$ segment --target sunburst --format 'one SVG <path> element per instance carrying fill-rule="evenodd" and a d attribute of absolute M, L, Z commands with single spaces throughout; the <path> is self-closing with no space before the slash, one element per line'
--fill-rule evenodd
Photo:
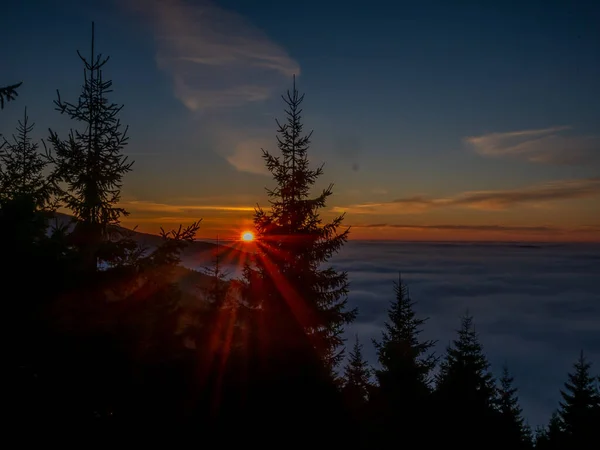
<path fill-rule="evenodd" d="M 255 238 L 253 233 L 250 231 L 244 231 L 241 236 L 241 240 L 245 242 L 252 242 L 254 239 Z"/>

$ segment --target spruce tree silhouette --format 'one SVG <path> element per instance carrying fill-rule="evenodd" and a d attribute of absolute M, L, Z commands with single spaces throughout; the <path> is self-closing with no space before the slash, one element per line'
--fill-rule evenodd
<path fill-rule="evenodd" d="M 547 427 L 536 430 L 535 445 L 535 449 L 546 450 L 566 450 L 570 447 L 565 446 L 565 436 L 563 423 L 559 415 L 558 411 L 554 411 L 551 416 Z"/>
<path fill-rule="evenodd" d="M 347 294 L 348 290 L 347 273 L 320 267 L 335 253 L 340 250 L 347 240 L 349 229 L 337 232 L 345 216 L 339 216 L 329 223 L 323 224 L 319 213 L 332 193 L 333 184 L 315 197 L 310 198 L 310 189 L 323 173 L 323 165 L 314 170 L 309 167 L 308 152 L 312 132 L 303 136 L 302 111 L 301 106 L 305 96 L 298 93 L 294 76 L 292 91 L 281 97 L 287 106 L 285 123 L 277 121 L 278 129 L 277 143 L 281 154 L 277 157 L 263 149 L 263 156 L 267 168 L 276 182 L 276 187 L 267 191 L 271 205 L 269 213 L 258 207 L 254 219 L 258 247 L 255 271 L 263 282 L 264 291 L 260 299 L 270 311 L 280 317 L 289 316 L 290 320 L 298 323 L 304 328 L 318 354 L 332 371 L 343 357 L 342 343 L 343 326 L 356 318 L 356 310 L 347 309 Z M 274 331 L 279 342 L 285 342 L 287 324 Z"/>
<path fill-rule="evenodd" d="M 209 304 L 214 305 L 216 309 L 221 309 L 227 301 L 227 297 L 229 286 L 227 282 L 227 278 L 230 274 L 224 267 L 222 263 L 223 258 L 222 254 L 225 249 L 221 244 L 218 236 L 217 235 L 216 245 L 213 251 L 212 265 L 203 269 L 203 273 L 209 277 L 210 281 L 207 287 L 201 289 L 204 298 Z"/>
<path fill-rule="evenodd" d="M 187 338 L 193 341 L 195 348 L 209 353 L 216 352 L 221 346 L 222 342 L 217 335 L 216 329 L 223 325 L 221 314 L 230 299 L 230 285 L 227 279 L 229 272 L 223 269 L 223 265 L 221 262 L 223 249 L 218 236 L 216 240 L 216 245 L 213 251 L 212 265 L 208 267 L 204 267 L 201 272 L 208 277 L 208 281 L 206 285 L 197 286 L 199 292 L 199 296 L 202 300 L 202 307 L 195 310 L 190 322 L 186 327 L 185 333 Z M 212 358 L 212 356 L 204 355 L 206 357 Z"/>
<path fill-rule="evenodd" d="M 262 410 L 279 410 L 278 414 L 269 413 L 271 420 L 292 432 L 298 425 L 293 422 L 302 418 L 300 411 L 310 408 L 314 414 L 307 443 L 312 442 L 315 434 L 332 432 L 333 426 L 324 422 L 339 419 L 341 399 L 333 383 L 334 369 L 343 356 L 343 326 L 355 319 L 356 311 L 347 308 L 348 274 L 323 265 L 344 245 L 348 236 L 348 229 L 338 232 L 343 220 L 343 215 L 324 225 L 319 213 L 332 193 L 332 184 L 315 197 L 310 197 L 310 190 L 323 172 L 322 166 L 316 169 L 309 168 L 308 152 L 311 134 L 303 135 L 301 103 L 305 97 L 298 94 L 294 77 L 292 90 L 282 97 L 287 107 L 285 124 L 277 121 L 278 133 L 277 139 L 280 155 L 276 156 L 262 150 L 266 166 L 276 183 L 274 189 L 267 189 L 270 205 L 270 212 L 257 207 L 254 218 L 257 249 L 252 263 L 244 268 L 245 302 L 254 307 L 250 339 L 258 361 L 253 364 L 257 371 L 254 376 L 258 383 L 254 391 L 263 405 Z"/>
<path fill-rule="evenodd" d="M 437 412 L 441 414 L 438 421 L 440 429 L 440 437 L 450 446 L 458 443 L 467 444 L 472 448 L 482 444 L 478 442 L 484 436 L 493 434 L 497 420 L 497 413 L 495 409 L 496 390 L 494 378 L 489 370 L 490 365 L 484 353 L 473 323 L 473 318 L 467 310 L 461 321 L 461 327 L 458 331 L 458 336 L 447 349 L 436 378 L 436 385 L 435 396 L 437 403 Z M 465 436 L 468 436 L 468 442 L 465 442 Z"/>
<path fill-rule="evenodd" d="M 50 189 L 43 173 L 47 161 L 37 151 L 38 145 L 30 138 L 34 126 L 28 122 L 27 112 L 25 109 L 24 120 L 18 122 L 17 132 L 9 142 L 4 136 L 0 149 L 0 233 L 3 237 L 0 271 L 3 278 L 3 291 L 18 296 L 18 300 L 4 303 L 5 313 L 10 319 L 7 328 L 8 335 L 15 341 L 10 347 L 11 356 L 9 366 L 20 367 L 21 372 L 33 377 L 35 362 L 34 352 L 39 345 L 42 308 L 53 290 L 53 276 L 58 265 L 58 258 L 53 258 L 46 235 L 49 215 L 47 209 L 50 196 Z M 23 283 L 24 274 L 35 277 L 35 283 Z M 31 389 L 31 385 L 27 385 L 24 389 Z"/>
<path fill-rule="evenodd" d="M 177 267 L 181 264 L 180 253 L 187 244 L 193 241 L 200 224 L 199 220 L 186 227 L 181 226 L 168 232 L 161 228 L 162 244 L 136 261 L 131 268 L 136 269 L 135 286 L 130 295 L 122 299 L 123 310 L 119 316 L 117 338 L 119 342 L 126 344 L 126 365 L 132 365 L 140 375 L 130 384 L 120 400 L 121 413 L 119 423 L 123 424 L 129 421 L 138 421 L 162 427 L 179 428 L 187 424 L 193 409 L 193 398 L 189 398 L 192 393 L 193 357 L 183 345 L 184 337 L 180 331 L 180 320 L 182 313 L 181 290 L 177 282 Z"/>
<path fill-rule="evenodd" d="M 13 199 L 22 196 L 29 196 L 38 210 L 44 208 L 50 200 L 51 188 L 43 173 L 48 163 L 38 151 L 38 144 L 32 141 L 31 134 L 35 125 L 29 123 L 26 107 L 23 120 L 18 122 L 17 134 L 12 136 L 12 142 L 3 137 L 3 142 L 0 146 L 0 200 Z"/>
<path fill-rule="evenodd" d="M 506 363 L 502 369 L 502 375 L 499 380 L 500 384 L 498 391 L 498 407 L 500 414 L 498 431 L 496 435 L 495 442 L 508 448 L 517 449 L 527 449 L 533 447 L 531 432 L 529 428 L 525 423 L 517 394 L 517 390 L 513 385 L 514 380 L 509 372 Z"/>
<path fill-rule="evenodd" d="M 563 400 L 560 404 L 559 414 L 564 432 L 565 444 L 570 448 L 575 448 L 585 450 L 597 447 L 593 443 L 597 434 L 597 428 L 600 423 L 598 419 L 598 410 L 600 406 L 600 395 L 595 377 L 591 375 L 590 370 L 592 366 L 581 350 L 579 358 L 573 366 L 574 371 L 568 374 L 568 380 L 565 384 L 565 389 L 560 392 Z"/>
<path fill-rule="evenodd" d="M 55 131 L 49 130 L 48 147 L 44 141 L 46 157 L 53 167 L 49 177 L 61 205 L 70 209 L 76 221 L 73 231 L 65 233 L 68 250 L 74 249 L 77 259 L 62 279 L 63 285 L 52 306 L 52 333 L 47 341 L 44 363 L 48 370 L 48 382 L 56 383 L 59 392 L 63 389 L 61 401 L 51 395 L 48 401 L 59 403 L 54 414 L 56 420 L 74 420 L 79 423 L 99 420 L 112 422 L 119 416 L 122 400 L 118 394 L 123 392 L 126 354 L 128 348 L 115 331 L 120 318 L 116 311 L 121 305 L 106 303 L 108 291 L 120 285 L 106 282 L 105 272 L 98 271 L 100 262 L 123 254 L 111 255 L 103 245 L 111 238 L 123 210 L 115 205 L 119 200 L 122 177 L 132 166 L 120 152 L 128 140 L 117 117 L 122 107 L 109 103 L 106 97 L 113 83 L 103 78 L 103 68 L 109 59 L 95 54 L 94 41 L 94 25 L 92 22 L 91 53 L 89 60 L 78 54 L 84 66 L 84 83 L 77 103 L 64 102 L 58 92 L 58 99 L 54 102 L 57 110 L 84 127 L 80 130 L 71 130 L 66 139 L 61 139 Z"/>
<path fill-rule="evenodd" d="M 239 363 L 243 358 L 245 347 L 240 325 L 245 321 L 243 305 L 239 303 L 231 283 L 227 278 L 230 274 L 224 267 L 222 260 L 226 248 L 217 237 L 211 266 L 204 268 L 203 273 L 208 276 L 207 285 L 200 288 L 203 307 L 195 310 L 192 323 L 187 327 L 186 334 L 194 343 L 197 365 L 196 370 L 198 387 L 204 394 L 201 407 L 205 408 L 204 415 L 217 416 L 227 409 L 228 398 L 233 396 L 228 390 L 237 390 L 230 387 L 243 383 L 244 367 Z"/>
<path fill-rule="evenodd" d="M 349 408 L 359 414 L 363 411 L 372 393 L 373 385 L 371 381 L 372 369 L 362 355 L 362 350 L 363 346 L 360 342 L 358 335 L 355 335 L 355 342 L 344 369 L 342 391 Z"/>
<path fill-rule="evenodd" d="M 3 135 L 3 141 L 0 147 L 0 217 L 2 221 L 0 228 L 4 236 L 12 236 L 4 244 L 4 253 L 13 257 L 12 264 L 21 267 L 17 261 L 30 262 L 32 246 L 36 244 L 45 234 L 46 221 L 47 217 L 43 212 L 50 198 L 50 187 L 43 173 L 47 163 L 41 154 L 37 152 L 38 145 L 32 141 L 31 135 L 34 125 L 28 123 L 28 116 L 25 108 L 24 120 L 18 122 L 17 131 L 10 142 Z"/>
<path fill-rule="evenodd" d="M 55 102 L 56 108 L 61 114 L 66 114 L 73 120 L 84 125 L 82 130 L 71 130 L 66 139 L 61 139 L 55 131 L 49 130 L 49 142 L 52 148 L 47 150 L 47 156 L 54 165 L 51 177 L 57 188 L 61 188 L 61 201 L 72 211 L 77 222 L 71 237 L 82 256 L 82 267 L 85 272 L 96 272 L 100 260 L 98 253 L 102 244 L 115 230 L 121 216 L 129 214 L 122 208 L 115 205 L 119 202 L 123 175 L 130 171 L 133 163 L 128 161 L 121 151 L 127 143 L 127 126 L 123 130 L 118 116 L 123 107 L 108 101 L 106 95 L 111 92 L 112 81 L 104 79 L 103 69 L 109 59 L 95 53 L 94 43 L 94 23 L 92 23 L 91 52 L 89 60 L 77 52 L 84 66 L 84 84 L 77 103 L 71 103 L 62 100 L 58 91 L 58 98 Z"/>
<path fill-rule="evenodd" d="M 429 409 L 430 381 L 431 372 L 438 361 L 432 352 L 435 341 L 421 339 L 419 335 L 427 318 L 422 319 L 417 317 L 414 308 L 415 303 L 410 298 L 408 287 L 399 273 L 398 281 L 393 283 L 395 298 L 390 304 L 388 311 L 388 319 L 384 324 L 381 341 L 373 341 L 381 368 L 375 371 L 379 387 L 375 392 L 373 404 L 379 413 L 375 419 L 379 429 L 375 437 L 386 440 L 393 439 L 394 423 L 402 422 L 407 425 L 406 434 L 415 439 L 419 436 L 426 421 L 426 415 Z"/>
<path fill-rule="evenodd" d="M 147 424 L 178 424 L 188 411 L 183 406 L 189 384 L 189 354 L 182 345 L 178 330 L 181 313 L 181 291 L 177 285 L 176 272 L 182 248 L 195 237 L 199 222 L 167 232 L 161 228 L 162 243 L 151 251 L 139 245 L 117 225 L 126 212 L 118 206 L 123 176 L 131 170 L 131 164 L 121 152 L 128 140 L 118 118 L 122 107 L 107 101 L 111 83 L 102 76 L 107 59 L 94 52 L 94 27 L 92 23 L 92 52 L 89 60 L 78 54 L 84 65 L 84 87 L 77 103 L 63 102 L 59 95 L 55 104 L 58 110 L 83 125 L 81 130 L 72 130 L 64 141 L 51 129 L 45 156 L 54 166 L 49 178 L 62 204 L 72 211 L 77 221 L 73 232 L 57 230 L 46 240 L 48 257 L 34 260 L 47 266 L 35 279 L 41 283 L 37 292 L 49 298 L 43 323 L 45 334 L 38 333 L 36 375 L 44 388 L 36 391 L 39 396 L 36 413 L 23 413 L 31 419 L 34 414 L 44 424 L 98 425 L 103 432 L 120 425 L 131 425 L 137 419 Z M 29 126 L 23 123 L 23 128 L 28 134 Z M 108 263 L 100 269 L 99 262 Z M 8 211 L 2 207 L 1 216 Z"/>
<path fill-rule="evenodd" d="M 371 379 L 373 371 L 369 364 L 364 358 L 362 352 L 363 345 L 361 344 L 357 333 L 355 336 L 355 341 L 352 349 L 349 353 L 348 358 L 341 381 L 341 390 L 346 407 L 350 415 L 351 424 L 353 428 L 353 444 L 354 448 L 368 448 L 372 446 L 374 442 L 370 439 L 369 426 L 369 402 L 373 393 L 374 385 Z"/>

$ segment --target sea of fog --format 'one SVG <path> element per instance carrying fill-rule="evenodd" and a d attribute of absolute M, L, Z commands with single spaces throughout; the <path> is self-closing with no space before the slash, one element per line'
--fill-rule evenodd
<path fill-rule="evenodd" d="M 592 363 L 594 373 L 600 373 L 600 244 L 530 244 L 410 243 L 387 241 L 350 241 L 331 262 L 334 267 L 348 272 L 350 284 L 349 304 L 359 308 L 358 320 L 346 329 L 350 345 L 357 333 L 363 343 L 365 355 L 372 364 L 376 365 L 376 355 L 370 339 L 379 338 L 389 302 L 394 297 L 392 284 L 400 272 L 407 283 L 418 314 L 429 318 L 421 336 L 438 341 L 436 349 L 440 354 L 454 337 L 462 316 L 467 309 L 474 315 L 476 329 L 495 374 L 499 374 L 503 363 L 507 363 L 515 379 L 524 413 L 531 426 L 545 424 L 560 399 L 560 390 L 582 348 Z"/>

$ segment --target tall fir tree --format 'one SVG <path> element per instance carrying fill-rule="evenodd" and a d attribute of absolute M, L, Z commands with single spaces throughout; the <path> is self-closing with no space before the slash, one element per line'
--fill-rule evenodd
<path fill-rule="evenodd" d="M 570 448 L 591 449 L 596 435 L 599 422 L 598 409 L 600 405 L 600 396 L 595 378 L 590 372 L 592 366 L 581 350 L 579 358 L 573 367 L 573 372 L 568 374 L 568 380 L 565 384 L 565 389 L 561 391 L 562 400 L 560 404 L 559 414 L 565 435 L 565 441 Z"/>
<path fill-rule="evenodd" d="M 46 162 L 37 149 L 37 145 L 30 136 L 34 126 L 28 122 L 26 109 L 24 119 L 18 122 L 17 131 L 9 142 L 3 135 L 0 144 L 0 234 L 3 238 L 0 265 L 3 292 L 19 296 L 19 301 L 4 301 L 4 315 L 10 319 L 5 326 L 5 332 L 13 341 L 5 355 L 6 364 L 10 375 L 18 375 L 11 385 L 20 392 L 14 397 L 20 400 L 9 407 L 18 418 L 29 408 L 35 395 L 36 373 L 39 369 L 37 354 L 46 336 L 44 315 L 48 301 L 52 296 L 61 273 L 59 269 L 63 254 L 53 249 L 47 236 L 48 214 L 46 209 L 50 195 L 49 186 L 43 174 Z M 35 282 L 23 282 L 24 275 Z"/>
<path fill-rule="evenodd" d="M 348 309 L 347 300 L 348 284 L 346 272 L 340 272 L 331 267 L 323 268 L 333 254 L 339 251 L 348 239 L 349 228 L 339 232 L 344 216 L 340 216 L 324 224 L 319 212 L 332 194 L 332 184 L 315 197 L 310 197 L 310 190 L 323 172 L 323 165 L 315 169 L 309 168 L 308 152 L 312 132 L 303 136 L 302 110 L 301 105 L 305 96 L 298 93 L 294 76 L 293 89 L 282 97 L 287 107 L 285 113 L 287 117 L 284 123 L 277 122 L 279 157 L 262 150 L 266 166 L 276 183 L 276 187 L 267 191 L 271 208 L 268 213 L 258 206 L 254 219 L 258 248 L 252 275 L 245 274 L 256 282 L 260 280 L 261 292 L 254 297 L 264 308 L 272 313 L 272 339 L 279 339 L 281 344 L 285 343 L 284 335 L 293 328 L 286 325 L 284 318 L 297 323 L 304 329 L 317 353 L 332 373 L 343 357 L 343 327 L 356 318 L 356 309 Z"/>
<path fill-rule="evenodd" d="M 43 174 L 46 162 L 42 155 L 37 151 L 38 145 L 32 140 L 31 135 L 34 125 L 29 123 L 26 108 L 24 119 L 18 122 L 17 132 L 10 141 L 5 138 L 0 146 L 0 234 L 6 237 L 2 246 L 3 257 L 0 269 L 6 280 L 5 287 L 9 292 L 15 289 L 33 301 L 26 302 L 14 302 L 9 306 L 15 308 L 12 315 L 15 324 L 23 329 L 22 323 L 15 318 L 30 311 L 34 303 L 40 300 L 36 292 L 36 283 L 25 286 L 19 281 L 23 273 L 34 273 L 39 281 L 47 280 L 44 275 L 51 272 L 56 267 L 48 268 L 50 262 L 47 258 L 47 241 L 46 237 L 48 217 L 46 207 L 50 198 L 49 184 Z M 46 284 L 46 291 L 52 290 Z M 30 318 L 22 322 L 32 322 Z"/>
<path fill-rule="evenodd" d="M 297 445 L 314 445 L 316 438 L 322 443 L 341 439 L 333 424 L 347 414 L 335 382 L 337 365 L 343 356 L 343 327 L 355 318 L 357 311 L 348 308 L 347 299 L 348 285 L 347 274 L 326 265 L 333 254 L 340 250 L 348 238 L 348 229 L 340 230 L 344 218 L 340 216 L 325 224 L 319 213 L 332 193 L 332 184 L 315 197 L 311 197 L 311 189 L 323 172 L 322 166 L 312 170 L 307 155 L 311 134 L 303 135 L 302 112 L 301 105 L 305 96 L 299 95 L 294 78 L 293 88 L 284 97 L 287 120 L 283 123 L 277 122 L 279 156 L 263 150 L 263 159 L 276 184 L 274 188 L 268 190 L 270 211 L 257 207 L 254 218 L 256 251 L 244 271 L 243 303 L 251 309 L 248 325 L 249 359 L 248 368 L 249 394 L 236 394 L 236 398 L 247 398 L 245 409 L 256 407 L 270 411 L 259 421 L 271 423 L 270 427 L 281 427 L 281 433 L 294 432 L 297 421 L 306 421 L 306 410 L 311 410 L 311 425 Z"/>
<path fill-rule="evenodd" d="M 167 231 L 161 229 L 162 243 L 151 251 L 141 254 L 135 262 L 129 265 L 95 273 L 94 284 L 86 283 L 83 292 L 75 292 L 62 301 L 67 314 L 59 330 L 59 340 L 46 345 L 46 355 L 55 372 L 55 388 L 61 404 L 57 409 L 55 419 L 77 421 L 93 415 L 103 422 L 140 420 L 146 423 L 158 423 L 166 427 L 186 412 L 179 407 L 186 403 L 186 378 L 180 369 L 185 366 L 187 353 L 183 346 L 182 337 L 177 334 L 181 312 L 180 292 L 176 276 L 180 250 L 193 239 L 198 227 L 197 221 L 188 227 Z M 117 301 L 105 301 L 114 295 Z"/>
<path fill-rule="evenodd" d="M 421 339 L 422 328 L 428 318 L 418 318 L 414 310 L 415 303 L 411 299 L 408 287 L 399 273 L 398 280 L 393 282 L 395 297 L 390 303 L 388 311 L 388 319 L 384 324 L 381 341 L 372 341 L 376 349 L 380 368 L 375 371 L 378 387 L 375 391 L 372 403 L 376 411 L 375 438 L 391 441 L 395 432 L 394 423 L 403 422 L 406 426 L 406 433 L 415 439 L 423 430 L 430 405 L 430 377 L 437 360 L 433 353 L 435 341 Z"/>
<path fill-rule="evenodd" d="M 55 165 L 52 178 L 57 185 L 66 185 L 66 189 L 62 189 L 61 201 L 72 211 L 77 221 L 72 237 L 74 245 L 81 250 L 84 270 L 96 271 L 99 261 L 98 253 L 103 241 L 115 230 L 113 226 L 118 224 L 122 215 L 127 215 L 126 211 L 118 205 L 123 176 L 131 170 L 132 164 L 122 152 L 127 142 L 127 126 L 123 129 L 118 116 L 123 106 L 108 102 L 107 96 L 111 91 L 112 81 L 104 79 L 103 69 L 109 59 L 95 53 L 94 42 L 94 26 L 92 22 L 91 54 L 89 60 L 77 52 L 84 66 L 84 85 L 77 104 L 63 101 L 58 92 L 58 98 L 55 102 L 57 110 L 84 126 L 79 130 L 71 130 L 67 138 L 62 140 L 55 131 L 50 130 L 49 142 L 54 153 L 47 151 L 48 156 Z"/>
<path fill-rule="evenodd" d="M 358 412 L 365 407 L 370 397 L 373 387 L 371 380 L 372 370 L 368 363 L 364 358 L 362 352 L 363 346 L 360 342 L 358 335 L 356 335 L 354 344 L 346 365 L 344 369 L 342 391 L 350 408 Z"/>
<path fill-rule="evenodd" d="M 363 356 L 363 347 L 357 333 L 355 340 L 352 350 L 351 350 L 341 378 L 341 391 L 345 405 L 349 413 L 349 417 L 350 423 L 353 428 L 352 434 L 353 436 L 352 448 L 372 448 L 373 442 L 370 433 L 370 415 L 371 411 L 370 404 L 375 386 L 374 385 L 372 379 L 373 370 Z"/>
<path fill-rule="evenodd" d="M 209 277 L 209 284 L 201 289 L 204 300 L 213 305 L 218 309 L 224 306 L 227 299 L 228 288 L 227 277 L 229 273 L 224 267 L 222 260 L 222 254 L 225 249 L 222 246 L 218 236 L 217 235 L 216 244 L 213 253 L 212 263 L 210 267 L 205 267 L 202 272 Z"/>
<path fill-rule="evenodd" d="M 566 450 L 569 448 L 565 446 L 565 440 L 564 425 L 559 415 L 558 411 L 554 411 L 551 416 L 547 427 L 541 427 L 536 430 L 535 443 L 535 450 Z"/>
<path fill-rule="evenodd" d="M 43 208 L 49 203 L 51 192 L 50 185 L 43 174 L 48 162 L 38 150 L 38 144 L 34 142 L 31 136 L 35 124 L 30 124 L 26 109 L 25 109 L 23 121 L 18 120 L 17 134 L 12 136 L 12 142 L 3 137 L 3 142 L 0 148 L 0 200 L 6 200 L 26 196 L 33 202 L 37 211 Z"/>
<path fill-rule="evenodd" d="M 437 342 L 430 340 L 422 340 L 419 336 L 427 318 L 418 318 L 414 310 L 415 303 L 410 297 L 408 287 L 399 273 L 398 281 L 393 283 L 395 297 L 388 310 L 388 321 L 385 322 L 381 340 L 374 343 L 381 368 L 375 372 L 381 389 L 392 391 L 401 390 L 406 394 L 410 393 L 422 396 L 429 392 L 430 375 L 436 364 L 436 359 L 432 350 Z"/>
<path fill-rule="evenodd" d="M 222 254 L 225 250 L 217 237 L 216 245 L 213 251 L 212 265 L 203 269 L 203 273 L 208 277 L 207 285 L 200 287 L 202 307 L 198 310 L 194 320 L 187 332 L 189 336 L 194 342 L 197 350 L 199 363 L 205 366 L 202 368 L 211 371 L 218 365 L 217 370 L 222 370 L 232 348 L 235 343 L 237 320 L 234 310 L 236 305 L 233 300 L 228 279 L 229 272 L 225 270 L 222 261 Z"/>
<path fill-rule="evenodd" d="M 181 305 L 181 292 L 177 277 L 177 268 L 181 261 L 180 253 L 189 243 L 193 242 L 201 221 L 196 221 L 186 227 L 180 226 L 176 229 L 166 231 L 161 227 L 160 234 L 163 242 L 152 251 L 143 255 L 128 267 L 134 269 L 134 274 L 126 279 L 135 284 L 134 289 L 129 290 L 130 294 L 129 300 L 134 312 L 132 316 L 133 320 L 150 321 L 152 326 L 129 327 L 135 333 L 146 330 L 151 332 L 147 339 L 152 340 L 152 345 L 147 345 L 141 341 L 146 349 L 151 349 L 157 360 L 166 360 L 177 355 L 173 354 L 173 348 L 180 346 L 174 343 L 182 341 L 182 337 L 177 335 Z M 118 286 L 116 291 L 124 291 L 123 286 Z"/>
<path fill-rule="evenodd" d="M 532 447 L 532 439 L 530 429 L 526 424 L 522 415 L 522 409 L 519 404 L 517 389 L 513 385 L 514 379 L 510 374 L 506 363 L 502 368 L 502 375 L 499 380 L 498 397 L 498 409 L 500 414 L 498 428 L 495 440 L 496 444 L 502 442 L 505 447 L 516 449 L 526 449 Z"/>
<path fill-rule="evenodd" d="M 435 396 L 438 406 L 438 411 L 441 415 L 438 422 L 448 443 L 462 442 L 467 429 L 475 429 L 479 433 L 469 435 L 472 440 L 468 445 L 474 445 L 476 440 L 487 434 L 493 433 L 497 419 L 497 413 L 495 407 L 496 391 L 494 378 L 489 370 L 490 365 L 484 353 L 473 323 L 473 317 L 468 311 L 461 319 L 461 327 L 458 331 L 458 336 L 447 349 L 436 378 L 436 385 Z"/>

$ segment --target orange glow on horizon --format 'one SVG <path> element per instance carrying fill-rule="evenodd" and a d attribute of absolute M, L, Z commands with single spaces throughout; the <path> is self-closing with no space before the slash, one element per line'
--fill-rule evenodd
<path fill-rule="evenodd" d="M 446 241 L 457 241 L 462 242 L 471 241 L 510 242 L 583 242 L 600 243 L 600 235 L 596 226 L 580 227 L 572 223 L 558 224 L 553 228 L 535 230 L 535 222 L 521 224 L 533 227 L 530 232 L 510 229 L 484 229 L 478 230 L 476 226 L 471 229 L 436 229 L 432 227 L 422 227 L 418 226 L 401 228 L 386 225 L 376 226 L 367 226 L 360 224 L 352 224 L 348 240 L 389 240 L 431 242 Z M 217 235 L 225 241 L 236 242 L 244 247 L 258 242 L 255 235 L 252 240 L 247 240 L 243 237 L 245 233 L 250 233 L 253 226 L 251 217 L 235 217 L 222 218 L 205 218 L 196 237 L 199 240 L 211 240 Z M 189 224 L 193 219 L 189 217 L 127 217 L 122 220 L 122 225 L 131 229 L 137 226 L 137 231 L 148 233 L 156 235 L 161 227 L 174 228 L 182 224 Z"/>

